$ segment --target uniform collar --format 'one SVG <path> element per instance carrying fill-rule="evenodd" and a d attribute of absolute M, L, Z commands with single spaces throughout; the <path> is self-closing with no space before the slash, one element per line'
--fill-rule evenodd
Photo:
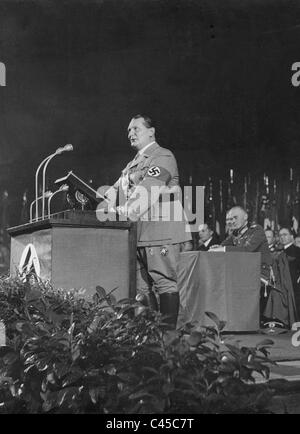
<path fill-rule="evenodd" d="M 148 148 L 152 146 L 152 145 L 156 143 L 157 142 L 153 141 L 151 142 L 139 151 L 138 152 L 139 155 L 141 155 L 145 153 Z"/>
<path fill-rule="evenodd" d="M 292 242 L 288 244 L 283 246 L 284 250 L 285 250 L 294 244 L 294 242 Z"/>
<path fill-rule="evenodd" d="M 142 151 L 143 151 L 142 155 L 147 156 L 147 157 L 152 155 L 157 148 L 159 147 L 158 143 L 154 141 L 155 142 L 152 142 L 141 150 Z"/>
<path fill-rule="evenodd" d="M 144 158 L 145 156 L 146 158 L 150 156 L 154 153 L 154 151 L 160 146 L 156 143 L 158 142 L 151 142 L 151 143 L 142 149 L 141 151 L 144 151 L 141 153 L 140 151 L 136 154 L 135 158 L 131 161 L 127 167 L 127 169 L 135 166 L 141 162 Z"/>
<path fill-rule="evenodd" d="M 236 236 L 240 236 L 247 232 L 248 228 L 248 225 L 247 224 L 242 227 L 233 231 L 233 235 Z"/>

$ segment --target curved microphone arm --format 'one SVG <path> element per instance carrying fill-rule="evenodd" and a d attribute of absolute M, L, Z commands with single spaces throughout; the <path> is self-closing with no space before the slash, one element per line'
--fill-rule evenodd
<path fill-rule="evenodd" d="M 43 194 L 42 203 L 42 219 L 46 218 L 45 217 L 45 188 L 46 170 L 48 165 L 53 158 L 57 155 L 59 155 L 63 153 L 64 152 L 71 151 L 73 150 L 73 146 L 70 144 L 68 144 L 63 147 L 58 148 L 55 153 L 51 155 L 47 158 L 43 169 L 42 188 L 42 196 Z"/>
<path fill-rule="evenodd" d="M 39 172 L 44 163 L 48 161 L 47 160 L 51 158 L 55 155 L 56 155 L 56 151 L 55 153 L 48 156 L 41 162 L 36 171 L 35 176 L 35 199 L 32 203 L 31 205 L 34 205 L 32 204 L 36 203 L 36 212 L 35 217 L 37 221 L 38 219 L 38 200 L 42 198 L 42 196 L 40 197 L 38 197 L 38 178 Z"/>
<path fill-rule="evenodd" d="M 62 185 L 61 187 L 50 195 L 48 199 L 48 217 L 50 220 L 51 210 L 51 202 L 53 197 L 58 193 L 64 191 L 68 191 L 69 188 L 68 185 Z"/>
<path fill-rule="evenodd" d="M 43 198 L 43 195 L 42 195 L 38 197 L 30 204 L 30 223 L 34 222 L 33 221 L 33 206 L 35 203 L 38 208 L 38 201 Z M 44 196 L 46 197 L 50 197 L 52 194 L 52 192 L 51 191 L 47 191 Z M 38 221 L 38 216 L 36 213 L 35 221 Z"/>

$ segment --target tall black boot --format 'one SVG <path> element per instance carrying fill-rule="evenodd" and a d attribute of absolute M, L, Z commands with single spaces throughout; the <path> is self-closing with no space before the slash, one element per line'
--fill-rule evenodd
<path fill-rule="evenodd" d="M 136 299 L 137 301 L 150 308 L 153 310 L 158 311 L 158 304 L 157 299 L 155 294 L 151 289 L 148 293 L 142 294 L 137 294 Z"/>
<path fill-rule="evenodd" d="M 160 295 L 160 311 L 163 316 L 162 322 L 165 323 L 165 328 L 171 330 L 176 329 L 177 320 L 179 308 L 179 293 L 173 292 L 171 293 L 164 293 Z"/>

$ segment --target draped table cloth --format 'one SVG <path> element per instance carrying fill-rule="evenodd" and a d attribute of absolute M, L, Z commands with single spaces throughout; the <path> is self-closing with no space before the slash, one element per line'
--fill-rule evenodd
<path fill-rule="evenodd" d="M 257 331 L 259 327 L 260 270 L 261 253 L 231 252 L 205 252 L 191 251 L 181 253 L 179 268 L 180 308 L 178 326 L 186 322 L 192 322 L 198 327 L 214 324 L 205 314 L 206 310 L 217 315 L 220 320 L 226 321 L 225 331 Z"/>

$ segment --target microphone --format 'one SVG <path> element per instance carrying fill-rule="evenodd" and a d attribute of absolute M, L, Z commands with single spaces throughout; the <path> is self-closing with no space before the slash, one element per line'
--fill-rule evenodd
<path fill-rule="evenodd" d="M 60 155 L 61 153 L 65 151 L 69 151 L 73 150 L 73 146 L 70 144 L 68 144 L 63 147 L 59 147 L 54 153 L 48 156 L 41 162 L 36 171 L 35 176 L 35 193 L 36 213 L 36 220 L 38 220 L 38 178 L 39 172 L 43 165 L 44 163 L 48 164 L 50 160 L 51 159 L 56 155 Z M 45 191 L 45 187 L 43 187 L 43 194 Z"/>
<path fill-rule="evenodd" d="M 43 170 L 42 187 L 42 194 L 46 193 L 45 192 L 45 186 L 46 170 L 48 165 L 53 158 L 57 155 L 59 155 L 63 153 L 64 152 L 72 151 L 73 150 L 73 146 L 72 144 L 68 144 L 63 147 L 59 147 L 54 153 L 47 157 L 45 162 Z M 45 215 L 45 198 L 43 198 L 42 205 L 42 219 L 44 219 Z"/>
<path fill-rule="evenodd" d="M 59 147 L 56 151 L 55 153 L 58 155 L 62 153 L 63 152 L 71 151 L 73 150 L 73 146 L 72 144 L 68 144 L 63 147 Z"/>
<path fill-rule="evenodd" d="M 60 192 L 64 191 L 68 191 L 69 190 L 69 186 L 65 184 L 63 185 L 57 190 L 50 195 L 48 199 L 48 217 L 50 220 L 50 213 L 51 215 L 50 208 L 51 201 L 54 196 L 55 195 Z"/>
<path fill-rule="evenodd" d="M 43 195 L 42 195 L 33 200 L 32 203 L 30 205 L 30 223 L 34 222 L 33 221 L 33 214 L 32 216 L 33 210 L 33 206 L 36 202 L 37 208 L 38 206 L 38 200 L 42 199 L 43 197 Z M 51 197 L 52 193 L 51 191 L 46 191 L 44 195 L 46 197 Z M 38 221 L 38 216 L 36 215 L 35 221 Z"/>

